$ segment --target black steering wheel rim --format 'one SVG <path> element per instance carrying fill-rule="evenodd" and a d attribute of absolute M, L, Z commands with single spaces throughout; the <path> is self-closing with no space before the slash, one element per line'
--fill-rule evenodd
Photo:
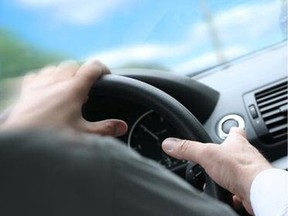
<path fill-rule="evenodd" d="M 95 83 L 91 89 L 89 98 L 92 98 L 96 96 L 111 96 L 126 99 L 128 98 L 134 102 L 148 107 L 160 114 L 177 130 L 182 139 L 197 140 L 206 143 L 212 142 L 212 140 L 196 117 L 185 107 L 175 99 L 161 90 L 153 86 L 138 80 L 118 75 L 104 75 Z M 206 176 L 206 191 L 209 195 L 227 203 L 231 204 L 231 194 L 218 185 L 208 176 Z M 85 106 L 83 111 L 85 114 Z"/>
<path fill-rule="evenodd" d="M 101 96 L 114 96 L 119 97 L 124 99 L 128 98 L 136 103 L 144 105 L 161 114 L 167 121 L 172 123 L 180 129 L 179 134 L 185 139 L 197 140 L 205 143 L 212 142 L 212 140 L 204 129 L 201 124 L 191 112 L 185 107 L 175 99 L 169 95 L 155 87 L 146 83 L 130 78 L 118 75 L 104 75 L 101 79 L 96 82 L 92 88 L 90 94 Z"/>

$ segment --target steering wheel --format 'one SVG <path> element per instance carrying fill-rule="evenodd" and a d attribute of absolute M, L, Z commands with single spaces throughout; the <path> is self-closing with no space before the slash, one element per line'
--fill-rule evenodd
<path fill-rule="evenodd" d="M 108 96 L 118 97 L 124 99 L 128 98 L 134 102 L 148 107 L 163 116 L 175 129 L 183 139 L 196 140 L 206 143 L 213 142 L 201 124 L 191 112 L 174 98 L 161 90 L 153 86 L 138 80 L 118 75 L 105 75 L 93 85 L 93 86 L 90 92 L 91 99 L 95 96 Z M 226 203 L 231 204 L 232 202 L 232 197 L 229 192 L 218 185 L 206 174 L 206 185 L 205 192 L 211 196 Z M 85 114 L 85 107 L 83 111 Z"/>

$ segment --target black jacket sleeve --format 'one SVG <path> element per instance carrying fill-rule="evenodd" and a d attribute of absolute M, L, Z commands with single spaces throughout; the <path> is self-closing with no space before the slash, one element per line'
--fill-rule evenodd
<path fill-rule="evenodd" d="M 145 215 L 166 216 L 173 215 L 202 216 L 206 215 L 217 216 L 235 216 L 234 212 L 227 206 L 205 195 L 198 192 L 168 170 L 128 149 L 124 144 L 110 138 L 84 134 L 73 134 L 65 132 L 47 131 L 30 131 L 8 132 L 0 134 L 0 215 L 58 216 L 94 215 Z"/>

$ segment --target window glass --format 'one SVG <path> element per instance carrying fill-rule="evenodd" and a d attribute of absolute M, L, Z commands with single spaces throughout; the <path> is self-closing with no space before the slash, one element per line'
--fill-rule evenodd
<path fill-rule="evenodd" d="M 286 31 L 287 17 L 287 1 L 283 0 L 183 0 L 176 1 L 158 0 L 107 0 L 103 1 L 87 0 L 0 0 L 0 77 L 5 78 L 20 75 L 29 70 L 66 59 L 75 59 L 79 61 L 84 61 L 91 58 L 98 58 L 112 68 L 134 67 L 155 68 L 161 68 L 177 73 L 194 73 L 216 65 L 228 62 L 233 59 L 269 46 L 287 39 Z"/>

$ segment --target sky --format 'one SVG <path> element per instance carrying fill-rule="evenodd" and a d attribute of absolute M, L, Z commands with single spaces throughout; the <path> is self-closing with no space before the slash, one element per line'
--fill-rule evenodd
<path fill-rule="evenodd" d="M 222 55 L 228 60 L 265 47 L 283 40 L 283 36 L 279 22 L 280 14 L 283 9 L 282 0 L 182 0 L 175 1 L 161 0 L 48 0 L 0 0 L 0 27 L 10 30 L 28 43 L 43 50 L 64 54 L 70 58 L 82 60 L 98 58 L 112 68 L 131 63 L 158 63 L 177 72 L 196 71 L 219 63 L 216 56 L 208 25 L 205 19 L 203 8 L 207 9 L 213 17 L 213 27 L 217 32 Z"/>

